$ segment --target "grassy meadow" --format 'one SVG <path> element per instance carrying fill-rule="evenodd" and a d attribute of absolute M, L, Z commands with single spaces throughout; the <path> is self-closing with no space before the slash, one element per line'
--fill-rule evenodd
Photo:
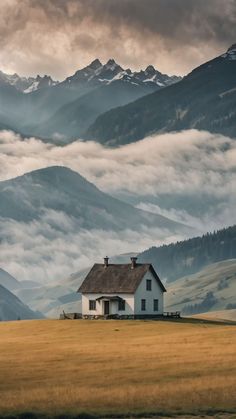
<path fill-rule="evenodd" d="M 203 323 L 181 323 L 154 321 L 82 321 L 37 320 L 0 323 L 0 414 L 30 411 L 60 414 L 86 412 L 93 414 L 157 412 L 174 414 L 184 412 L 222 411 L 227 412 L 236 410 L 236 326 L 218 325 Z"/>

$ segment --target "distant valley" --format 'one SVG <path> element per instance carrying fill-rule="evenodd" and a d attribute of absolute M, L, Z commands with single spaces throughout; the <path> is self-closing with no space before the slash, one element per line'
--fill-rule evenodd
<path fill-rule="evenodd" d="M 185 316 L 208 312 L 222 312 L 218 316 L 226 319 L 234 316 L 233 310 L 236 310 L 235 291 L 236 277 L 236 256 L 235 252 L 236 226 L 218 232 L 167 246 L 150 249 L 138 255 L 138 261 L 143 262 L 151 262 L 165 282 L 167 290 L 165 307 L 166 311 L 180 311 Z M 5 287 L 10 289 L 14 285 L 13 293 L 36 313 L 40 312 L 50 318 L 58 318 L 62 312 L 81 312 L 81 296 L 76 292 L 91 266 L 74 273 L 63 279 L 59 280 L 52 278 L 47 284 L 33 284 L 29 281 L 15 281 L 13 285 L 11 276 L 4 271 Z M 110 258 L 112 262 L 121 263 L 127 263 L 130 255 L 125 254 Z"/>
<path fill-rule="evenodd" d="M 68 77 L 60 83 L 55 81 L 49 76 L 30 78 L 21 77 L 16 74 L 10 76 L 0 71 L 0 129 L 11 129 L 29 136 L 36 135 L 49 141 L 63 144 L 82 136 L 99 115 L 109 110 L 126 104 L 138 98 L 177 82 L 182 78 L 163 74 L 150 65 L 144 70 L 133 72 L 129 69 L 124 69 L 111 58 L 105 65 L 97 59 L 83 69 L 78 70 L 73 76 Z"/>

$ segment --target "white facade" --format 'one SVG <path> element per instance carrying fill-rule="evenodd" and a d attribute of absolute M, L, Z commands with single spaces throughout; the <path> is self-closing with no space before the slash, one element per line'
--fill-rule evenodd
<path fill-rule="evenodd" d="M 134 295 L 134 315 L 162 315 L 164 310 L 164 294 L 162 289 L 159 283 L 151 272 L 152 271 L 148 271 L 144 276 L 136 291 Z M 151 290 L 147 290 L 147 280 L 151 280 Z M 154 310 L 154 300 L 158 300 L 157 307 L 158 305 L 158 311 Z M 142 305 L 141 301 L 143 298 L 145 301 L 145 306 L 146 310 L 142 310 Z"/>
<path fill-rule="evenodd" d="M 147 316 L 163 315 L 163 299 L 164 293 L 159 283 L 150 270 L 144 276 L 137 289 L 134 294 L 117 293 L 113 294 L 108 294 L 102 293 L 98 294 L 92 293 L 82 293 L 82 316 L 102 316 L 106 314 L 112 315 L 129 316 L 137 315 L 138 316 L 142 316 L 149 315 Z M 119 297 L 125 300 L 125 310 L 119 310 L 119 304 L 117 300 L 112 300 L 111 297 Z M 151 290 L 147 288 L 147 280 L 151 281 Z M 91 309 L 90 305 L 96 305 Z M 141 301 L 145 299 L 145 303 Z M 94 303 L 90 303 L 90 301 L 94 301 Z M 101 297 L 105 298 L 98 300 Z M 150 288 L 150 282 L 149 283 L 149 288 Z"/>

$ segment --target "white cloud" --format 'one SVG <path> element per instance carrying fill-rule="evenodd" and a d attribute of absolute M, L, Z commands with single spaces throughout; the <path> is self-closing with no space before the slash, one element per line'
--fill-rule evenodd
<path fill-rule="evenodd" d="M 235 191 L 236 179 L 236 142 L 229 138 L 195 130 L 190 130 L 177 133 L 171 133 L 158 135 L 115 149 L 106 148 L 97 143 L 77 141 L 64 147 L 46 144 L 35 138 L 25 139 L 11 132 L 4 131 L 0 132 L 0 179 L 2 180 L 21 175 L 32 170 L 53 165 L 64 165 L 80 173 L 104 191 L 111 193 L 123 191 L 138 195 L 173 193 L 178 194 L 206 193 L 222 198 L 226 197 Z"/>
<path fill-rule="evenodd" d="M 70 274 L 88 267 L 96 261 L 101 263 L 103 257 L 108 253 L 110 256 L 133 251 L 141 251 L 153 245 L 154 241 L 157 244 L 166 243 L 178 240 L 182 238 L 181 236 L 171 236 L 170 232 L 159 229 L 150 229 L 143 227 L 139 231 L 125 230 L 118 232 L 94 229 L 89 231 L 84 229 L 78 230 L 75 220 L 63 213 L 51 211 L 46 211 L 40 220 L 24 223 L 0 218 L 1 243 L 0 250 L 0 266 L 8 271 L 19 280 L 33 280 L 42 283 L 62 280 Z"/>
<path fill-rule="evenodd" d="M 104 191 L 113 195 L 120 194 L 134 195 L 141 208 L 161 214 L 196 227 L 198 231 L 203 232 L 231 224 L 236 223 L 235 207 L 236 203 L 236 141 L 223 136 L 191 130 L 186 132 L 156 135 L 135 143 L 114 149 L 107 148 L 94 142 L 77 141 L 64 147 L 44 143 L 35 138 L 25 139 L 11 132 L 4 131 L 0 133 L 0 179 L 5 180 L 39 168 L 55 165 L 67 166 L 84 176 Z M 153 245 L 180 239 L 162 231 L 144 229 L 141 234 L 125 230 L 119 233 L 97 230 L 76 232 L 72 219 L 61 213 L 54 214 L 47 212 L 41 220 L 26 224 L 8 220 L 0 221 L 1 240 L 0 265 L 18 278 L 45 281 L 58 279 L 87 266 L 95 260 L 99 261 L 105 254 L 117 254 L 132 251 L 139 251 Z M 202 208 L 202 215 L 197 215 L 192 213 L 185 203 L 185 198 L 197 200 Z M 168 207 L 160 203 L 166 194 L 172 197 L 173 205 Z M 156 206 L 148 200 L 147 196 L 159 199 Z M 181 205 L 174 205 L 181 196 Z M 55 227 L 60 224 L 60 231 Z M 207 198 L 210 203 L 202 201 Z"/>

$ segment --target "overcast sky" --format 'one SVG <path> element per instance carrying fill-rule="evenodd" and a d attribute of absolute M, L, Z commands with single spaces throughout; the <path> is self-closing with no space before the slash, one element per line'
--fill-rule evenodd
<path fill-rule="evenodd" d="M 201 63 L 221 53 L 236 41 L 235 27 L 236 23 L 236 0 L 1 0 L 0 31 L 0 70 L 7 72 L 17 72 L 22 75 L 50 74 L 55 78 L 61 79 L 87 64 L 95 58 L 99 58 L 103 61 L 113 58 L 126 68 L 139 69 L 151 64 L 155 65 L 160 71 L 170 74 L 185 74 Z"/>

